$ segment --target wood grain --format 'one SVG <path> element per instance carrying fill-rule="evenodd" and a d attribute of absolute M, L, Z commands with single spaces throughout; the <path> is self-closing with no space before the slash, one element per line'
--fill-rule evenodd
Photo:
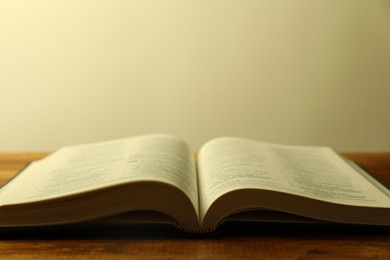
<path fill-rule="evenodd" d="M 209 236 L 197 237 L 186 235 L 169 226 L 149 226 L 131 225 L 124 227 L 104 227 L 64 228 L 20 230 L 0 230 L 0 259 L 184 259 L 314 259 L 390 259 L 390 229 L 381 227 L 329 226 L 298 225 L 261 223 L 257 224 L 228 223 L 217 233 Z M 385 185 L 390 188 L 390 153 L 344 153 L 346 157 L 354 160 Z M 49 153 L 0 153 L 0 183 L 4 183 L 32 160 L 43 158 Z"/>

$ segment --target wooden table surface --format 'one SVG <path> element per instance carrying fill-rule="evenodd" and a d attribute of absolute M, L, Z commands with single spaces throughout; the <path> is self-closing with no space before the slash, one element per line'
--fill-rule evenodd
<path fill-rule="evenodd" d="M 231 223 L 224 226 L 220 232 L 211 236 L 195 237 L 184 234 L 169 226 L 153 226 L 131 225 L 123 227 L 79 228 L 57 228 L 45 230 L 16 230 L 10 231 L 0 230 L 0 259 L 65 259 L 69 258 L 80 259 L 172 259 L 180 258 L 197 259 L 304 259 L 309 258 L 360 259 L 365 258 L 390 259 L 390 228 L 374 227 L 303 225 L 258 223 L 249 225 L 245 224 Z M 343 155 L 354 160 L 389 188 L 390 184 L 390 153 L 349 153 Z M 0 153 L 0 184 L 4 183 L 22 168 L 28 162 L 44 157 L 47 153 Z"/>

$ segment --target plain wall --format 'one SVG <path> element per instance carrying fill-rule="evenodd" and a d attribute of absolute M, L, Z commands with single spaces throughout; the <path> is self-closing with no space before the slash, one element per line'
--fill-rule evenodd
<path fill-rule="evenodd" d="M 220 136 L 237 136 L 278 143 L 308 145 L 328 145 L 339 151 L 390 151 L 390 0 L 348 0 L 300 1 L 280 0 L 160 1 L 82 1 L 2 0 L 0 5 L 0 151 L 53 150 L 65 145 L 92 142 L 157 132 L 174 134 L 186 140 L 196 150 L 207 140 Z"/>

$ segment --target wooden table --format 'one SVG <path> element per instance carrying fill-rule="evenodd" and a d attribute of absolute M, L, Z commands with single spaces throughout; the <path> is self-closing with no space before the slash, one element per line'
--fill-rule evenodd
<path fill-rule="evenodd" d="M 342 226 L 326 226 L 275 224 L 266 223 L 249 225 L 233 223 L 224 226 L 220 233 L 212 236 L 200 237 L 194 237 L 183 234 L 172 227 L 166 226 L 139 226 L 88 228 L 62 228 L 45 230 L 13 231 L 0 231 L 0 259 L 53 259 L 57 258 L 94 259 L 132 259 L 136 258 L 145 259 L 174 259 L 178 258 L 201 259 L 265 259 L 269 258 L 282 259 L 328 258 L 343 259 L 354 259 L 369 258 L 390 259 L 390 229 L 381 227 L 377 228 Z M 343 155 L 354 160 L 389 188 L 390 184 L 390 153 L 351 153 Z M 47 153 L 0 153 L 0 184 L 4 183 L 22 168 L 28 162 L 44 157 Z"/>

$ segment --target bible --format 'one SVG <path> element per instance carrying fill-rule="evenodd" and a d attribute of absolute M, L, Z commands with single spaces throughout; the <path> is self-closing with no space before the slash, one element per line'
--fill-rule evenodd
<path fill-rule="evenodd" d="M 98 222 L 106 220 L 172 223 L 184 231 L 195 233 L 211 232 L 228 220 L 253 221 L 311 222 L 374 225 L 390 226 L 390 197 L 389 190 L 356 165 L 344 159 L 330 148 L 282 145 L 232 137 L 216 138 L 204 144 L 195 157 L 187 143 L 174 136 L 163 134 L 151 134 L 104 142 L 64 147 L 42 159 L 30 164 L 0 189 L 0 228 L 38 227 Z"/>

